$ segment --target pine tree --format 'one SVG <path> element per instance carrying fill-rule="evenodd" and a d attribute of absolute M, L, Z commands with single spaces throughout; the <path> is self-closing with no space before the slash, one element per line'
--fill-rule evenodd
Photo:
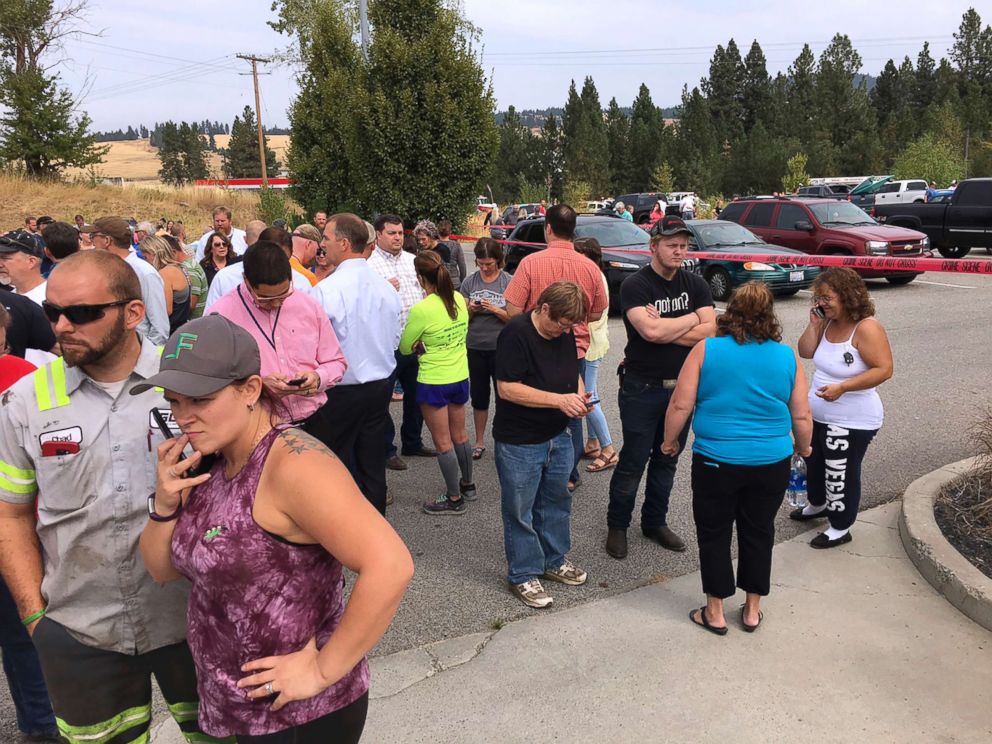
<path fill-rule="evenodd" d="M 665 123 L 660 110 L 654 105 L 647 85 L 641 84 L 638 94 L 633 103 L 630 122 L 630 180 L 629 187 L 632 191 L 639 192 L 651 189 L 655 170 L 663 160 L 662 143 L 662 131 Z"/>
<path fill-rule="evenodd" d="M 164 182 L 178 187 L 191 183 L 195 180 L 205 178 L 209 175 L 204 153 L 204 145 L 196 125 L 184 122 L 178 125 L 170 121 L 162 125 L 160 132 L 161 144 L 158 151 L 161 166 L 159 172 L 159 177 Z"/>
<path fill-rule="evenodd" d="M 562 135 L 557 118 L 554 114 L 549 114 L 542 128 L 539 140 L 540 148 L 540 161 L 545 183 L 548 189 L 548 196 L 553 199 L 562 199 L 564 194 L 564 157 L 562 149 Z"/>
<path fill-rule="evenodd" d="M 936 102 L 938 97 L 936 73 L 936 64 L 929 51 L 929 42 L 924 42 L 922 49 L 918 55 L 914 74 L 913 97 L 913 102 L 917 111 L 925 111 Z"/>
<path fill-rule="evenodd" d="M 684 87 L 682 95 L 682 103 L 678 112 L 678 122 L 673 151 L 672 165 L 675 175 L 675 182 L 680 190 L 692 190 L 703 193 L 713 193 L 721 177 L 717 140 L 718 135 L 707 100 L 697 87 L 690 92 Z"/>
<path fill-rule="evenodd" d="M 760 46 L 756 39 L 752 44 L 743 63 L 743 74 L 741 99 L 744 132 L 749 132 L 760 121 L 766 121 L 770 118 L 771 102 L 771 80 L 767 70 L 766 59 Z"/>
<path fill-rule="evenodd" d="M 741 99 L 744 77 L 744 65 L 735 41 L 731 39 L 725 49 L 718 44 L 711 60 L 708 77 L 702 81 L 702 89 L 706 96 L 709 109 L 713 118 L 713 125 L 721 147 L 726 143 L 732 143 L 738 139 L 743 131 L 743 110 Z"/>
<path fill-rule="evenodd" d="M 198 128 L 195 124 L 190 124 L 183 122 L 179 129 L 179 136 L 185 161 L 186 177 L 190 183 L 198 179 L 205 179 L 210 175 L 206 160 L 205 145 Z"/>
<path fill-rule="evenodd" d="M 607 109 L 606 120 L 609 160 L 609 185 L 610 193 L 617 195 L 630 190 L 630 151 L 629 147 L 630 125 L 630 120 L 617 103 L 616 98 L 612 98 Z"/>
<path fill-rule="evenodd" d="M 573 97 L 574 82 L 569 94 L 569 100 L 566 104 L 563 127 L 565 134 L 564 142 L 565 168 L 568 180 L 584 183 L 595 193 L 603 193 L 609 189 L 609 148 L 603 114 L 595 84 L 591 77 L 586 77 L 581 92 L 578 96 L 579 106 L 575 105 Z"/>
<path fill-rule="evenodd" d="M 261 178 L 261 165 L 259 157 L 256 120 L 252 108 L 246 105 L 240 118 L 236 116 L 231 128 L 232 134 L 224 155 L 223 170 L 226 178 Z M 266 167 L 268 175 L 276 176 L 279 166 L 274 152 L 269 148 L 266 139 L 265 146 Z"/>
<path fill-rule="evenodd" d="M 816 96 L 816 60 L 809 45 L 805 44 L 799 55 L 788 70 L 789 85 L 788 106 L 788 119 L 802 150 L 810 155 L 810 166 L 815 170 L 819 170 L 821 165 L 818 161 L 814 147 L 816 139 L 816 114 L 815 110 Z"/>
<path fill-rule="evenodd" d="M 533 137 L 529 129 L 523 126 L 515 108 L 511 105 L 505 114 L 502 122 L 498 128 L 499 144 L 495 160 L 495 169 L 490 179 L 495 199 L 500 203 L 516 201 L 521 195 L 519 191 L 521 183 L 529 181 L 531 163 L 527 161 L 534 149 L 532 143 Z"/>

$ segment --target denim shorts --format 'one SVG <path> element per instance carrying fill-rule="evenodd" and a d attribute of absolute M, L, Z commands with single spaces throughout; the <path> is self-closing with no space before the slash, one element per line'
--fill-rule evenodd
<path fill-rule="evenodd" d="M 464 405 L 469 400 L 469 379 L 457 383 L 439 384 L 417 383 L 416 399 L 418 404 L 426 404 L 440 408 L 450 404 L 457 405 Z"/>

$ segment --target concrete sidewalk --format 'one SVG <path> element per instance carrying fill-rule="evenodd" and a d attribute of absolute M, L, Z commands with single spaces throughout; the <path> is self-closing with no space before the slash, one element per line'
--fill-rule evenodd
<path fill-rule="evenodd" d="M 364 742 L 630 742 L 681 741 L 790 742 L 989 742 L 992 736 L 992 635 L 962 615 L 928 585 L 905 555 L 897 530 L 898 502 L 861 513 L 851 544 L 828 551 L 814 551 L 806 544 L 815 531 L 775 546 L 772 595 L 764 602 L 765 622 L 755 634 L 745 634 L 737 625 L 738 598 L 727 602 L 731 633 L 721 638 L 691 626 L 687 612 L 703 603 L 698 572 L 558 613 L 535 615 L 494 630 L 372 660 L 373 690 Z M 157 725 L 151 740 L 157 744 L 179 744 L 178 729 L 167 720 Z M 579 592 L 583 589 L 552 585 L 553 593 Z"/>

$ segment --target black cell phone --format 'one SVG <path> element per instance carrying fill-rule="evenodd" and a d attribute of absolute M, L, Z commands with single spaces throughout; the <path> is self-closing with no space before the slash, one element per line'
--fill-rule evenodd
<path fill-rule="evenodd" d="M 286 384 L 292 386 L 300 386 L 306 381 L 306 377 L 300 377 L 287 381 Z"/>
<path fill-rule="evenodd" d="M 825 313 L 822 307 L 818 305 L 813 307 L 813 312 L 821 319 L 825 318 Z"/>
<path fill-rule="evenodd" d="M 601 399 L 597 398 L 593 399 L 586 402 L 587 408 L 592 409 L 593 407 L 601 402 Z"/>
<path fill-rule="evenodd" d="M 187 477 L 195 477 L 210 471 L 216 459 L 216 454 L 210 454 L 208 455 L 202 455 L 199 464 L 194 468 L 190 468 L 186 470 Z M 152 408 L 152 415 L 158 427 L 165 438 L 170 439 L 175 438 L 175 434 L 168 425 L 158 408 Z M 180 461 L 187 459 L 185 453 L 180 452 Z"/>

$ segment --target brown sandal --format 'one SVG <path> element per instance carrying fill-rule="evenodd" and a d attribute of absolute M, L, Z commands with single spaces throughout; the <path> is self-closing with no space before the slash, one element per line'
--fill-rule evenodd
<path fill-rule="evenodd" d="M 598 448 L 586 449 L 580 459 L 593 460 L 599 457 L 601 453 L 601 448 L 596 447 Z"/>
<path fill-rule="evenodd" d="M 594 461 L 585 468 L 586 471 L 591 473 L 598 472 L 609 469 L 617 465 L 619 459 L 619 455 L 616 451 L 608 457 L 605 457 L 601 454 L 594 459 Z"/>

